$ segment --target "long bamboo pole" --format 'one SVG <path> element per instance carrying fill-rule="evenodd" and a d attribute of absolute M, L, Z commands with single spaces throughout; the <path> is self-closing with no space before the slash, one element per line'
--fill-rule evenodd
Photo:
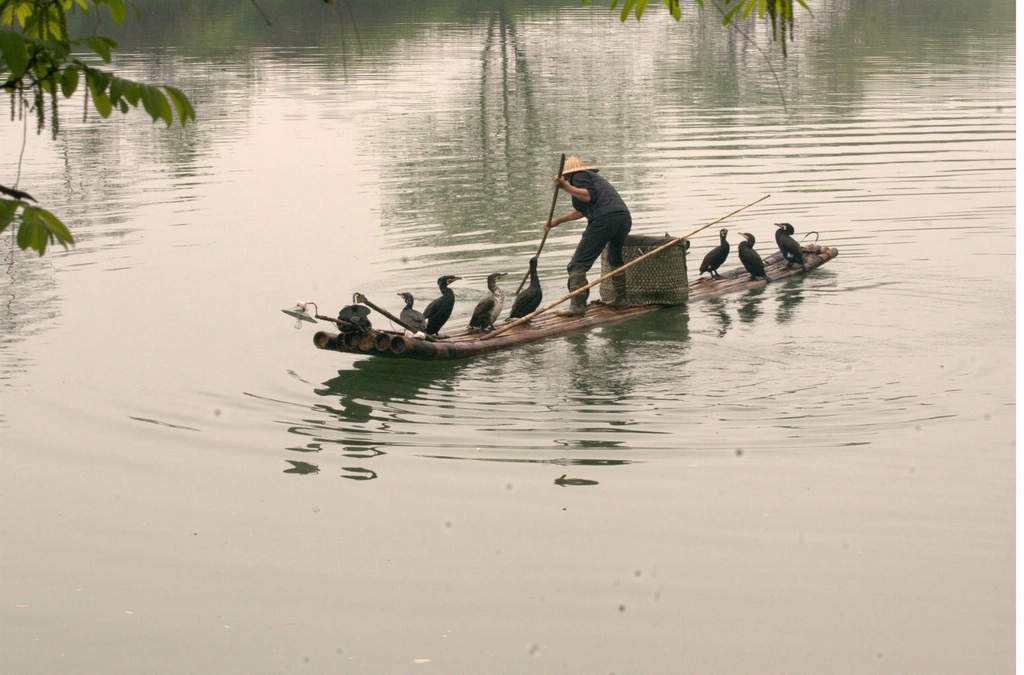
<path fill-rule="evenodd" d="M 550 227 L 560 187 L 556 185 L 554 192 L 544 233 L 534 256 L 538 258 L 544 246 Z M 566 158 L 565 154 L 562 153 L 557 176 L 561 176 L 564 166 Z M 516 291 L 516 296 L 521 291 L 529 275 L 528 269 Z"/>
<path fill-rule="evenodd" d="M 535 311 L 508 324 L 497 330 L 485 335 L 480 339 L 489 339 L 497 336 L 511 329 L 585 291 L 607 279 L 660 252 L 665 249 L 682 241 L 711 226 L 721 222 L 730 217 L 768 198 L 771 194 L 766 194 L 758 199 L 727 214 L 717 219 L 699 227 L 684 235 L 674 239 L 604 275 L 592 282 L 571 292 L 567 295 L 544 306 Z"/>

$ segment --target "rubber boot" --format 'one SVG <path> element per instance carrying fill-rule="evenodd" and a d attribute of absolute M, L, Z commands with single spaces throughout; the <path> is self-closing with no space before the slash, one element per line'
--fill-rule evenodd
<path fill-rule="evenodd" d="M 558 316 L 575 317 L 583 316 L 585 312 L 589 293 L 589 289 L 570 298 L 570 308 L 556 312 Z M 585 272 L 574 272 L 569 275 L 568 284 L 568 289 L 570 293 L 588 284 Z"/>
<path fill-rule="evenodd" d="M 611 307 L 618 308 L 629 306 L 626 296 L 626 281 L 624 272 L 611 277 L 614 294 L 614 298 L 610 304 Z"/>

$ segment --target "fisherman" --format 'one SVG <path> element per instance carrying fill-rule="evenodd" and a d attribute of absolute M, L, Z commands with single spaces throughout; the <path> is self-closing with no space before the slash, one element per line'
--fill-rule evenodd
<path fill-rule="evenodd" d="M 588 284 L 586 273 L 608 245 L 608 261 L 614 270 L 623 265 L 622 249 L 625 237 L 631 229 L 631 215 L 625 203 L 609 182 L 597 174 L 600 169 L 586 166 L 581 159 L 573 155 L 566 159 L 562 174 L 554 178 L 555 185 L 570 194 L 574 210 L 552 220 L 549 225 L 545 225 L 545 233 L 559 224 L 587 217 L 587 226 L 568 266 L 568 290 L 572 292 Z M 589 289 L 572 297 L 570 308 L 559 312 L 562 316 L 582 316 L 586 309 Z M 626 304 L 626 284 L 625 273 L 612 277 L 615 298 L 612 304 L 617 307 Z"/>

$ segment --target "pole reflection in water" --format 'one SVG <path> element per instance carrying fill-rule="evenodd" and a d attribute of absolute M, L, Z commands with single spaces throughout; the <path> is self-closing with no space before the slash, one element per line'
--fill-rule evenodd
<path fill-rule="evenodd" d="M 587 479 L 573 478 L 568 478 L 566 474 L 562 474 L 559 478 L 555 479 L 554 483 L 562 487 L 571 486 L 591 486 L 600 484 L 596 481 Z"/>
<path fill-rule="evenodd" d="M 342 474 L 342 477 L 347 479 L 363 481 L 377 479 L 377 473 L 371 470 L 360 467 L 343 467 L 343 471 L 347 472 L 347 474 Z"/>

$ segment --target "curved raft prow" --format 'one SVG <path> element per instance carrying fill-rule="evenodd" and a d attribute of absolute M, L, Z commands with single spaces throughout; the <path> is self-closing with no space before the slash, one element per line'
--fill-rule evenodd
<path fill-rule="evenodd" d="M 487 338 L 487 333 L 471 333 L 466 330 L 455 332 L 442 339 L 430 341 L 391 331 L 373 330 L 365 334 L 338 334 L 321 331 L 314 335 L 314 345 L 320 349 L 367 355 L 433 360 L 438 359 L 456 359 L 489 352 L 594 327 L 617 323 L 660 310 L 669 305 L 633 305 L 621 308 L 614 308 L 600 301 L 590 303 L 583 317 L 564 317 L 551 312 L 537 316 L 531 322 L 517 326 L 494 338 Z M 768 284 L 765 279 L 751 279 L 749 274 L 742 266 L 722 274 L 720 280 L 701 279 L 688 284 L 689 303 Z M 773 281 L 806 274 L 802 269 L 788 267 L 780 252 L 764 257 L 765 273 Z M 838 249 L 814 245 L 804 245 L 803 250 L 807 272 L 838 256 Z"/>

